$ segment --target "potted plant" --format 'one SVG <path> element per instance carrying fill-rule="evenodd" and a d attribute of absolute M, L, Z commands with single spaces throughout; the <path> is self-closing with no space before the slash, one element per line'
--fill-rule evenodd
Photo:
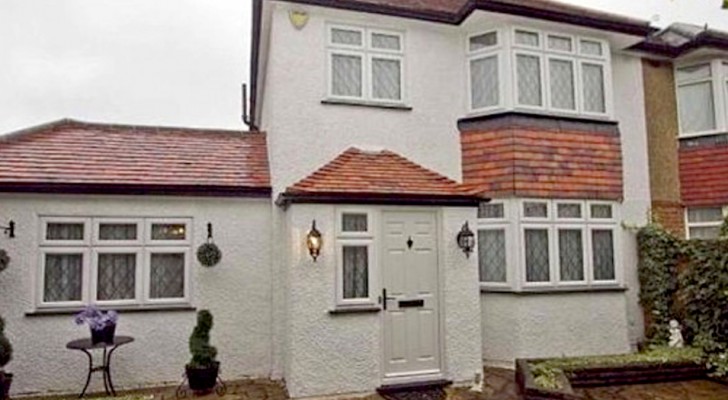
<path fill-rule="evenodd" d="M 213 315 L 207 310 L 200 310 L 197 315 L 197 323 L 189 339 L 189 348 L 192 355 L 192 359 L 186 366 L 186 373 L 190 389 L 198 393 L 208 393 L 215 387 L 219 372 L 220 362 L 216 361 L 217 349 L 210 345 L 210 331 L 213 326 Z"/>
<path fill-rule="evenodd" d="M 113 344 L 118 318 L 117 312 L 113 311 L 102 311 L 94 306 L 87 306 L 84 310 L 77 314 L 74 319 L 77 325 L 88 324 L 90 328 L 92 344 L 106 343 L 107 344 Z"/>
<path fill-rule="evenodd" d="M 11 361 L 13 349 L 9 340 L 5 335 L 4 330 L 4 320 L 0 316 L 0 400 L 4 400 L 10 397 L 9 396 L 10 386 L 12 382 L 13 376 L 12 374 L 5 372 L 4 367 Z"/>

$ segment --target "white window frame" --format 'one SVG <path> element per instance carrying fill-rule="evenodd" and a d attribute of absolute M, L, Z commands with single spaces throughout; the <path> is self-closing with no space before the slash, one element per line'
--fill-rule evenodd
<path fill-rule="evenodd" d="M 722 133 L 728 131 L 728 64 L 728 59 L 716 58 L 718 59 L 705 59 L 686 62 L 685 61 L 676 63 L 674 67 L 674 81 L 677 106 L 677 110 L 679 137 L 684 138 L 697 137 Z M 713 101 L 715 123 L 716 129 L 698 132 L 683 132 L 682 123 L 680 116 L 680 86 L 697 84 L 706 82 L 711 82 Z M 693 79 L 682 81 L 678 81 L 678 70 L 696 66 L 706 64 L 711 68 L 711 76 L 707 78 Z"/>
<path fill-rule="evenodd" d="M 575 289 L 582 290 L 610 288 L 622 288 L 623 278 L 620 229 L 619 224 L 619 204 L 615 202 L 582 200 L 521 198 L 523 199 L 497 200 L 492 203 L 504 203 L 504 218 L 478 218 L 478 230 L 505 229 L 506 240 L 507 282 L 480 282 L 481 288 L 485 290 L 504 291 L 554 291 Z M 582 239 L 584 267 L 584 281 L 561 281 L 561 272 L 559 254 L 558 232 L 563 229 L 579 229 L 582 233 Z M 525 236 L 526 229 L 542 229 L 547 231 L 549 236 L 549 282 L 527 282 Z M 598 281 L 594 276 L 592 237 L 592 230 L 611 230 L 613 240 L 615 279 Z M 546 203 L 548 214 L 547 218 L 525 217 L 524 205 L 529 202 Z M 582 218 L 558 218 L 558 204 L 580 204 L 582 211 Z M 612 218 L 592 218 L 591 205 L 605 205 L 611 207 Z"/>
<path fill-rule="evenodd" d="M 725 219 L 728 215 L 726 206 L 703 206 L 701 207 L 686 207 L 684 211 L 684 219 L 686 230 L 686 239 L 692 239 L 691 234 L 691 228 L 719 228 L 722 226 L 723 220 L 718 221 L 704 222 L 690 222 L 689 217 L 689 209 L 720 208 L 722 213 L 722 218 Z"/>
<path fill-rule="evenodd" d="M 326 30 L 327 84 L 326 99 L 389 105 L 404 105 L 407 101 L 406 76 L 406 53 L 405 34 L 401 31 L 367 27 L 360 27 L 341 24 L 326 24 Z M 340 55 L 361 57 L 362 63 L 362 96 L 341 96 L 333 93 L 333 56 Z M 373 91 L 373 59 L 379 59 L 396 60 L 400 62 L 400 100 L 375 98 Z M 362 33 L 362 46 L 356 46 L 341 44 L 332 42 L 332 29 L 355 31 Z M 380 34 L 400 37 L 400 50 L 373 48 L 371 38 L 373 34 Z"/>
<path fill-rule="evenodd" d="M 468 94 L 468 113 L 476 115 L 511 109 L 531 112 L 570 116 L 581 116 L 597 119 L 610 119 L 613 115 L 613 96 L 610 45 L 606 40 L 593 37 L 576 35 L 555 31 L 533 29 L 521 26 L 510 26 L 506 28 L 498 28 L 472 32 L 465 36 L 465 48 L 467 64 L 465 68 Z M 490 107 L 474 108 L 472 101 L 472 91 L 471 84 L 472 74 L 470 63 L 474 60 L 494 55 L 498 54 L 499 105 Z M 550 70 L 549 59 L 554 59 L 571 62 L 574 69 L 574 92 L 575 109 L 566 109 L 553 107 L 551 97 Z M 542 98 L 540 106 L 519 103 L 518 86 L 517 59 L 519 54 L 538 57 L 540 65 L 541 91 Z M 599 65 L 603 72 L 604 100 L 605 112 L 586 111 L 583 99 L 584 84 L 582 74 L 582 67 L 586 63 Z M 491 32 L 498 32 L 498 45 L 470 52 L 470 38 Z M 539 46 L 531 46 L 515 43 L 517 30 L 537 34 L 539 38 Z M 572 42 L 572 52 L 554 49 L 548 47 L 548 38 L 553 37 L 569 38 Z M 602 51 L 601 55 L 583 54 L 582 49 L 583 40 L 600 44 Z"/>
<path fill-rule="evenodd" d="M 360 307 L 373 307 L 378 305 L 378 278 L 378 255 L 375 238 L 375 234 L 377 227 L 377 221 L 373 210 L 364 208 L 343 207 L 337 209 L 335 213 L 336 239 L 335 247 L 336 253 L 335 292 L 335 309 L 348 309 Z M 344 265 L 343 248 L 347 246 L 359 246 L 366 247 L 368 252 L 368 261 L 367 270 L 369 294 L 366 298 L 344 299 Z M 343 232 L 343 218 L 344 214 L 362 214 L 367 215 L 367 232 Z"/>
<path fill-rule="evenodd" d="M 89 286 L 91 295 L 90 296 L 94 303 L 103 306 L 124 306 L 139 304 L 142 298 L 143 284 L 142 272 L 143 268 L 142 249 L 139 247 L 94 247 L 91 251 L 92 257 L 90 278 L 90 282 Z M 119 300 L 98 300 L 98 286 L 97 281 L 98 277 L 99 257 L 102 254 L 134 254 L 136 258 L 135 285 L 135 295 L 133 299 Z"/>
<path fill-rule="evenodd" d="M 37 309 L 75 309 L 92 304 L 123 309 L 134 309 L 164 305 L 171 306 L 186 306 L 190 304 L 192 283 L 191 276 L 192 251 L 191 246 L 193 234 L 191 218 L 105 217 L 80 216 L 74 217 L 40 216 L 39 221 L 39 259 L 35 282 L 35 304 Z M 44 301 L 45 258 L 45 254 L 83 254 L 82 287 L 82 300 L 69 302 L 48 302 Z M 97 300 L 98 254 L 136 254 L 137 259 L 135 283 L 135 299 L 101 301 Z M 184 267 L 185 291 L 183 298 L 167 299 L 151 299 L 149 295 L 150 253 L 184 253 L 185 263 Z M 99 226 L 105 223 L 137 223 L 137 241 L 106 241 L 98 240 Z M 80 241 L 46 240 L 47 223 L 84 223 L 84 240 Z M 151 224 L 166 223 L 185 224 L 186 237 L 184 241 L 151 240 Z"/>

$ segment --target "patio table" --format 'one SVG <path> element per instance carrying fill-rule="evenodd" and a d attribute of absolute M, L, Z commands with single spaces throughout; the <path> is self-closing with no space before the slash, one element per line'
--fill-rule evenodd
<path fill-rule="evenodd" d="M 92 375 L 97 372 L 101 372 L 103 376 L 104 387 L 107 395 L 117 396 L 116 394 L 111 376 L 111 358 L 115 350 L 119 347 L 134 341 L 134 337 L 124 336 L 115 336 L 113 343 L 100 343 L 94 344 L 90 338 L 73 340 L 65 345 L 67 349 L 83 351 L 88 357 L 88 372 L 86 382 L 79 398 L 83 398 L 89 386 Z M 103 357 L 101 365 L 95 365 L 93 361 L 92 350 L 103 350 Z"/>

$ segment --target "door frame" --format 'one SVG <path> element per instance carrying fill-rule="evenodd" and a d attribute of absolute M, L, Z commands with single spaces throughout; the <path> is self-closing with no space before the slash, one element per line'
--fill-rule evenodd
<path fill-rule="evenodd" d="M 436 247 L 435 251 L 437 274 L 437 288 L 436 292 L 438 297 L 437 307 L 438 315 L 438 330 L 439 372 L 428 374 L 405 374 L 401 376 L 387 377 L 385 367 L 386 359 L 385 348 L 386 332 L 385 327 L 386 311 L 382 308 L 380 318 L 380 374 L 382 385 L 390 385 L 412 383 L 443 379 L 446 375 L 445 316 L 443 283 L 444 275 L 441 263 L 442 258 L 441 253 L 444 240 L 441 229 L 442 223 L 442 211 L 440 207 L 418 206 L 389 206 L 378 209 L 378 220 L 380 224 L 377 228 L 377 236 L 376 245 L 380 248 L 378 253 L 379 275 L 379 286 L 380 292 L 385 286 L 383 269 L 385 265 L 384 258 L 386 253 L 382 247 L 384 243 L 383 235 L 387 214 L 402 213 L 429 213 L 435 216 L 435 235 Z"/>

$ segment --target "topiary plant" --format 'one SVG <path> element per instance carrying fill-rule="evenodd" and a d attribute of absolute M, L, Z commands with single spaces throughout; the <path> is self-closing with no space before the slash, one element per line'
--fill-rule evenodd
<path fill-rule="evenodd" d="M 200 310 L 197 316 L 197 323 L 189 339 L 189 347 L 192 357 L 189 366 L 193 368 L 208 368 L 216 364 L 217 349 L 210 345 L 210 331 L 213 326 L 213 315 L 207 310 Z"/>
<path fill-rule="evenodd" d="M 11 361 L 12 357 L 13 350 L 11 344 L 9 340 L 5 335 L 4 330 L 5 325 L 4 320 L 0 316 L 0 376 L 2 376 L 4 372 L 4 367 Z"/>

